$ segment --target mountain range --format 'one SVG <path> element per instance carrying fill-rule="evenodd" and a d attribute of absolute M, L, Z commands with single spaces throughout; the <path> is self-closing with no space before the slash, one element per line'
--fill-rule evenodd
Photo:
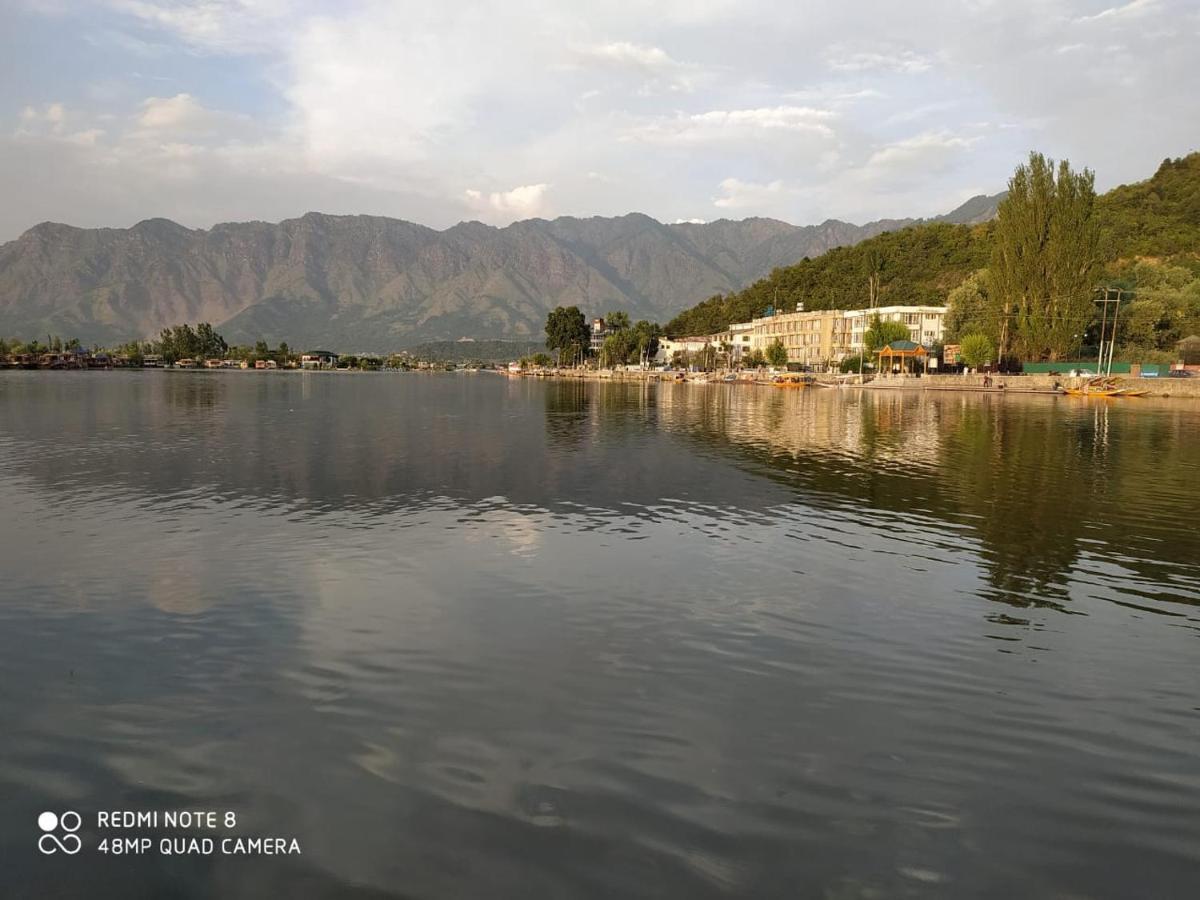
<path fill-rule="evenodd" d="M 102 343 L 155 336 L 162 328 L 185 322 L 209 321 L 232 343 L 287 340 L 291 345 L 384 351 L 432 340 L 540 338 L 547 312 L 557 305 L 577 305 L 590 316 L 621 308 L 635 318 L 664 321 L 703 298 L 742 289 L 776 268 L 919 222 L 914 219 L 882 220 L 859 226 L 832 219 L 816 226 L 797 226 L 766 218 L 666 224 L 636 213 L 618 217 L 530 219 L 499 228 L 469 221 L 441 231 L 393 218 L 312 214 L 274 224 L 258 222 L 220 224 L 208 229 L 190 229 L 166 219 L 148 219 L 129 228 L 83 229 L 47 221 L 0 247 L 0 335 L 33 338 L 51 333 Z M 998 197 L 979 196 L 937 220 L 960 223 L 982 222 L 994 216 Z"/>

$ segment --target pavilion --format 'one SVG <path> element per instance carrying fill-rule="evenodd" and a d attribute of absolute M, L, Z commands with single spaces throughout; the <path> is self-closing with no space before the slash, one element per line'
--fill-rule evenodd
<path fill-rule="evenodd" d="M 876 352 L 879 358 L 878 373 L 891 373 L 894 366 L 898 361 L 901 373 L 905 368 L 905 360 L 915 361 L 920 360 L 924 364 L 924 368 L 928 370 L 928 352 L 923 346 L 912 341 L 904 340 L 899 340 L 890 343 Z M 910 363 L 909 371 L 913 371 Z"/>

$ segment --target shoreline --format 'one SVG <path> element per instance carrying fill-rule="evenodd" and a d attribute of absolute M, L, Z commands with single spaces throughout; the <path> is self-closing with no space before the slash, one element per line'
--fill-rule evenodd
<path fill-rule="evenodd" d="M 992 385 L 984 386 L 983 375 L 971 374 L 959 375 L 887 376 L 877 377 L 863 383 L 842 380 L 830 375 L 814 374 L 815 387 L 830 389 L 988 394 L 999 395 L 1014 394 L 1052 396 L 1072 396 L 1065 393 L 1064 388 L 1079 388 L 1088 382 L 1089 378 L 1037 374 L 1021 375 L 991 375 Z M 510 377 L 603 381 L 651 382 L 675 384 L 773 387 L 767 376 L 726 382 L 721 376 L 676 378 L 674 372 L 601 370 L 559 370 L 543 372 L 500 372 Z M 1146 398 L 1200 400 L 1200 377 L 1181 378 L 1112 376 L 1119 386 L 1147 391 L 1142 397 L 1100 398 L 1133 400 Z"/>
<path fill-rule="evenodd" d="M 491 374 L 520 378 L 586 381 L 774 387 L 767 375 L 746 377 L 744 372 L 734 381 L 725 381 L 722 374 L 687 373 L 681 380 L 675 372 L 574 369 L 516 372 L 503 369 L 379 369 L 375 370 L 347 369 L 280 368 L 272 369 L 143 367 L 124 366 L 80 368 L 28 368 L 0 366 L 0 372 L 47 372 L 70 373 L 121 372 L 160 372 L 176 374 L 316 374 L 331 375 L 410 374 L 414 375 Z M 984 386 L 982 374 L 871 377 L 865 384 L 825 374 L 814 374 L 812 387 L 825 389 L 1007 395 L 1078 396 L 1065 394 L 1064 388 L 1078 388 L 1087 383 L 1088 378 L 1038 374 L 1020 375 L 991 375 L 992 384 Z M 1098 399 L 1147 399 L 1200 400 L 1200 377 L 1183 378 L 1112 376 L 1119 386 L 1147 392 L 1141 396 Z"/>

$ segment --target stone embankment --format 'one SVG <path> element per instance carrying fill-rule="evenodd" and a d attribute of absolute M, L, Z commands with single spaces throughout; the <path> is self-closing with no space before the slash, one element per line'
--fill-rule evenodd
<path fill-rule="evenodd" d="M 1055 393 L 1064 388 L 1079 387 L 1087 381 L 1083 378 L 1040 374 L 1018 375 L 991 375 L 989 384 L 985 386 L 983 374 L 900 376 L 875 378 L 864 386 L 869 389 L 917 390 L 955 392 L 1024 393 Z M 1200 374 L 1189 378 L 1134 378 L 1126 376 L 1113 376 L 1117 386 L 1147 391 L 1147 397 L 1200 398 Z M 675 372 L 574 369 L 562 369 L 535 373 L 526 373 L 525 377 L 549 377 L 625 381 L 674 381 Z M 706 380 L 710 383 L 720 383 L 723 373 L 713 373 L 707 378 L 693 374 L 686 376 L 689 382 Z M 742 372 L 739 383 L 768 382 L 771 376 L 765 374 L 757 377 Z M 835 376 L 817 375 L 817 380 L 829 383 L 839 381 Z"/>
<path fill-rule="evenodd" d="M 1200 398 L 1200 375 L 1187 378 L 1170 378 L 1166 377 L 1136 378 L 1125 376 L 1114 376 L 1113 380 L 1118 387 L 1148 391 L 1146 396 Z M 1002 390 L 1020 392 L 1050 392 L 1060 388 L 1075 388 L 1083 385 L 1087 379 L 1041 374 L 1023 375 L 991 375 L 991 391 Z M 985 375 L 932 375 L 912 380 L 913 386 L 931 390 L 986 390 L 983 383 Z"/>

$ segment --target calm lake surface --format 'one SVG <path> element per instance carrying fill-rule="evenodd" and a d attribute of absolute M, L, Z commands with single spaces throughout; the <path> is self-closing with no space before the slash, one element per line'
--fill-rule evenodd
<path fill-rule="evenodd" d="M 1063 398 L 509 380 L 495 375 L 352 375 L 311 373 L 10 373 L 0 374 L 0 892 L 3 897 L 524 897 L 989 897 L 1102 898 L 1197 897 L 1200 881 L 1200 404 Z M 296 837 L 302 856 L 100 856 L 97 810 L 235 810 L 238 834 Z M 84 852 L 72 858 L 37 853 L 39 812 L 70 809 L 82 813 Z"/>

